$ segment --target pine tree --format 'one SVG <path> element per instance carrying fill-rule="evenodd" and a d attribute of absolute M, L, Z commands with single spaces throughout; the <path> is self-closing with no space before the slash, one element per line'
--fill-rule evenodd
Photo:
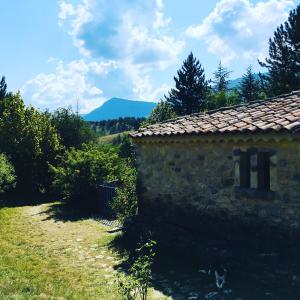
<path fill-rule="evenodd" d="M 5 77 L 3 75 L 0 82 L 0 101 L 2 101 L 6 95 L 6 93 L 7 85 L 5 81 Z"/>
<path fill-rule="evenodd" d="M 268 74 L 263 77 L 268 81 L 269 89 L 269 94 L 270 96 L 286 93 L 300 89 L 300 4 L 296 9 L 291 11 L 288 20 L 283 24 L 278 27 L 274 33 L 274 37 L 269 40 L 269 57 L 265 59 L 265 62 L 259 61 L 260 65 L 268 69 Z"/>
<path fill-rule="evenodd" d="M 229 81 L 228 79 L 231 72 L 227 68 L 223 67 L 221 62 L 220 60 L 217 71 L 213 73 L 214 77 L 213 82 L 215 86 L 214 87 L 215 92 L 219 93 L 220 92 L 226 93 L 229 89 L 228 87 Z"/>
<path fill-rule="evenodd" d="M 242 80 L 239 87 L 239 93 L 242 100 L 242 101 L 249 102 L 259 99 L 259 93 L 260 95 L 259 87 L 259 83 L 255 76 L 255 75 L 252 70 L 252 66 L 249 66 L 247 69 L 245 74 L 243 75 Z"/>
<path fill-rule="evenodd" d="M 181 69 L 177 71 L 178 77 L 174 76 L 175 84 L 175 88 L 170 91 L 168 96 L 165 96 L 166 101 L 171 104 L 173 109 L 177 115 L 185 115 L 198 112 L 203 111 L 205 107 L 205 100 L 208 89 L 208 83 L 205 78 L 204 70 L 199 62 L 194 56 L 192 52 L 188 57 L 183 63 L 183 65 Z"/>

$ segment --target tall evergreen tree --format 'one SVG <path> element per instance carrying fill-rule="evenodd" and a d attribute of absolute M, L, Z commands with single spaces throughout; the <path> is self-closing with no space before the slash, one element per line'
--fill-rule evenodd
<path fill-rule="evenodd" d="M 228 79 L 231 72 L 227 68 L 223 67 L 221 62 L 220 60 L 217 71 L 212 75 L 214 75 L 214 79 L 212 81 L 214 84 L 214 88 L 215 92 L 219 93 L 220 92 L 226 93 L 229 89 L 228 87 L 229 83 L 229 79 Z"/>
<path fill-rule="evenodd" d="M 252 70 L 252 66 L 249 66 L 247 69 L 245 74 L 243 75 L 242 80 L 239 86 L 239 93 L 242 100 L 242 101 L 249 102 L 259 99 L 259 93 L 260 95 L 259 87 L 259 83 L 255 76 L 255 75 Z"/>
<path fill-rule="evenodd" d="M 187 59 L 183 63 L 183 65 L 181 69 L 177 71 L 178 77 L 174 76 L 175 84 L 175 88 L 170 91 L 168 96 L 165 96 L 167 102 L 170 103 L 173 109 L 177 115 L 185 115 L 198 112 L 204 110 L 205 106 L 205 100 L 208 89 L 208 83 L 205 78 L 204 70 L 201 65 L 199 61 L 194 57 L 193 53 L 190 53 Z"/>
<path fill-rule="evenodd" d="M 270 96 L 286 93 L 300 89 L 300 4 L 298 7 L 291 11 L 288 19 L 285 23 L 279 26 L 274 33 L 274 37 L 269 40 L 269 57 L 265 59 L 265 62 L 259 61 L 260 65 L 268 69 L 268 74 L 264 76 L 269 85 L 269 94 Z"/>
<path fill-rule="evenodd" d="M 2 101 L 6 95 L 6 93 L 7 85 L 5 81 L 5 77 L 3 75 L 0 82 L 0 101 Z"/>

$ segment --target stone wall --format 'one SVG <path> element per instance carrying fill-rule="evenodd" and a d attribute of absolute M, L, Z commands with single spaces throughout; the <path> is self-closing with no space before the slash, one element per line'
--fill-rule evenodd
<path fill-rule="evenodd" d="M 168 219 L 172 222 L 188 226 L 203 226 L 205 217 L 209 216 L 212 223 L 216 220 L 216 224 L 220 224 L 220 220 L 234 223 L 236 219 L 251 224 L 264 224 L 279 225 L 291 229 L 298 229 L 300 225 L 300 149 L 299 142 L 295 140 L 277 141 L 225 141 L 219 142 L 213 141 L 181 140 L 177 138 L 177 140 L 168 139 L 166 143 L 162 138 L 160 143 L 152 141 L 137 143 L 138 190 L 140 198 L 139 213 L 159 219 Z M 271 191 L 266 194 L 254 193 L 255 189 L 244 191 L 239 189 L 239 161 L 236 153 L 240 150 L 245 150 L 249 148 L 272 152 L 271 163 Z M 251 171 L 252 182 L 255 186 L 255 167 Z"/>

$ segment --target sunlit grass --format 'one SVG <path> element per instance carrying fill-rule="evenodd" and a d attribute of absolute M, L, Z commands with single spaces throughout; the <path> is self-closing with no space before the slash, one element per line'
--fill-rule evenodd
<path fill-rule="evenodd" d="M 56 223 L 52 221 L 45 221 L 40 218 L 33 222 L 30 216 L 23 213 L 30 208 L 0 208 L 0 300 L 13 299 L 81 299 L 119 299 L 115 291 L 112 277 L 107 280 L 107 271 L 96 267 L 92 267 L 78 260 L 78 254 L 66 250 L 76 250 L 76 232 L 84 239 L 78 247 L 89 247 L 96 239 L 98 247 L 105 247 L 112 238 L 102 229 L 90 220 L 64 223 Z M 88 235 L 84 237 L 84 231 L 92 231 Z M 44 230 L 41 226 L 46 226 Z"/>

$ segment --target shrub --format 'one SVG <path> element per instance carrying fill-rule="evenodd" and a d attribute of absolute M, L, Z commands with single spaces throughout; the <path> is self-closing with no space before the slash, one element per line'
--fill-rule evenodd
<path fill-rule="evenodd" d="M 127 158 L 133 161 L 135 157 L 135 149 L 131 139 L 128 135 L 129 134 L 125 134 L 122 139 L 120 144 L 119 153 L 120 157 L 125 158 Z"/>
<path fill-rule="evenodd" d="M 11 189 L 15 186 L 16 179 L 14 167 L 12 165 L 4 154 L 0 154 L 0 192 L 5 192 Z"/>
<path fill-rule="evenodd" d="M 106 146 L 84 145 L 82 148 L 77 150 L 73 148 L 66 151 L 64 155 L 60 158 L 60 164 L 57 166 L 50 166 L 54 176 L 53 186 L 56 190 L 62 194 L 65 199 L 81 199 L 86 198 L 95 194 L 98 185 L 107 181 L 113 181 L 117 179 L 121 169 L 122 161 L 119 157 L 116 149 L 110 146 Z"/>
<path fill-rule="evenodd" d="M 169 102 L 165 101 L 160 101 L 150 114 L 150 116 L 140 125 L 143 127 L 154 124 L 169 120 L 170 119 L 176 118 L 177 115 L 176 114 L 172 106 Z"/>
<path fill-rule="evenodd" d="M 112 207 L 121 223 L 124 224 L 129 221 L 136 215 L 137 211 L 137 204 L 138 202 L 136 190 L 136 169 L 129 164 L 123 166 L 120 175 L 120 185 L 117 191 L 116 196 L 112 204 Z"/>
<path fill-rule="evenodd" d="M 138 297 L 142 300 L 147 300 L 148 290 L 150 286 L 152 278 L 152 272 L 151 270 L 155 255 L 154 246 L 155 248 L 156 242 L 149 238 L 145 244 L 134 251 L 136 256 L 129 270 L 129 274 L 127 276 L 123 274 L 119 276 L 117 282 L 120 293 L 125 300 L 133 300 L 138 299 Z"/>

